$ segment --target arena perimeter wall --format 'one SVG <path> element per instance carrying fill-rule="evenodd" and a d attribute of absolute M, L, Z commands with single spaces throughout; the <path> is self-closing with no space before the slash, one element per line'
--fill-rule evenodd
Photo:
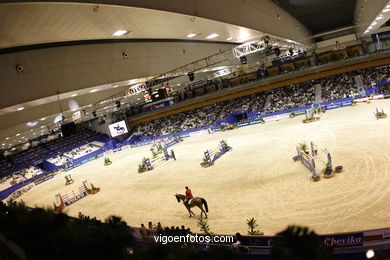
<path fill-rule="evenodd" d="M 299 107 L 261 115 L 265 122 L 274 121 L 289 118 L 291 113 L 295 113 L 295 116 L 302 115 L 306 114 L 306 109 L 312 106 L 310 104 L 305 106 Z M 352 105 L 353 99 L 351 98 L 344 98 L 342 99 L 334 100 L 320 103 L 314 106 L 316 107 L 321 106 L 328 110 L 344 107 Z M 205 126 L 176 133 L 178 135 L 183 138 L 205 133 L 207 133 L 207 129 L 211 128 L 215 131 L 220 131 L 220 128 L 215 124 Z M 165 135 L 159 136 L 151 138 L 143 138 L 137 142 L 133 140 L 129 143 L 131 147 L 137 147 L 151 144 L 156 142 L 165 141 L 169 139 L 173 134 L 167 134 Z M 261 122 L 260 113 L 256 112 L 251 112 L 253 113 L 248 113 L 248 117 L 256 118 L 256 119 L 249 121 L 237 124 L 238 127 L 241 127 L 256 124 Z M 218 124 L 225 123 L 232 123 L 233 117 L 238 114 L 243 113 L 246 111 L 229 114 L 227 118 L 218 121 Z"/>

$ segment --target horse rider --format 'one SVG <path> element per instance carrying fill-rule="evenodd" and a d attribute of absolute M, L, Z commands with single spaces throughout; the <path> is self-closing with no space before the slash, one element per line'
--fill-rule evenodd
<path fill-rule="evenodd" d="M 185 186 L 185 198 L 186 196 L 185 200 L 185 202 L 189 207 L 188 203 L 190 199 L 191 200 L 193 197 L 191 189 L 188 188 L 188 186 Z"/>

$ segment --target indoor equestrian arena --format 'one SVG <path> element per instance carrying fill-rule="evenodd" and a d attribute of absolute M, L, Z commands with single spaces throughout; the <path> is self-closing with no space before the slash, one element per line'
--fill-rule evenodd
<path fill-rule="evenodd" d="M 390 226 L 390 163 L 390 120 L 377 120 L 374 114 L 376 108 L 382 108 L 386 111 L 390 111 L 390 100 L 381 100 L 327 111 L 321 115 L 321 120 L 308 124 L 302 124 L 302 117 L 298 117 L 244 127 L 228 131 L 190 137 L 168 148 L 174 150 L 177 161 L 171 160 L 163 162 L 150 171 L 138 173 L 138 165 L 142 158 L 151 155 L 150 145 L 126 149 L 117 153 L 109 154 L 112 164 L 104 167 L 104 158 L 100 158 L 69 171 L 57 174 L 54 178 L 37 186 L 18 198 L 31 207 L 41 206 L 48 207 L 53 205 L 57 193 L 66 194 L 77 188 L 85 180 L 102 190 L 93 196 L 88 196 L 63 209 L 65 213 L 77 217 L 79 212 L 103 220 L 111 214 L 122 216 L 129 226 L 160 222 L 165 226 L 185 225 L 198 232 L 196 224 L 201 210 L 194 208 L 195 217 L 190 218 L 184 206 L 175 199 L 175 193 L 184 193 L 184 187 L 189 186 L 195 196 L 206 198 L 209 207 L 208 220 L 211 231 L 218 234 L 246 233 L 246 220 L 252 217 L 256 218 L 260 229 L 266 235 L 274 235 L 290 224 L 305 225 L 321 234 L 336 233 L 383 228 Z M 310 181 L 311 172 L 299 162 L 295 162 L 291 159 L 296 153 L 296 146 L 301 142 L 315 143 L 319 153 L 331 152 L 333 165 L 343 165 L 343 171 L 328 179 L 323 178 L 317 182 Z M 219 140 L 225 140 L 233 149 L 219 158 L 212 167 L 204 168 L 200 166 L 204 151 L 218 145 Z M 71 174 L 75 184 L 65 186 L 63 175 Z M 325 162 L 316 161 L 316 167 L 319 172 L 325 167 Z"/>

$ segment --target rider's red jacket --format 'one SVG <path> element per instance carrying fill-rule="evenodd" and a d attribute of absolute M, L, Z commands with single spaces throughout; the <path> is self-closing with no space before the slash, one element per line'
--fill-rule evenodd
<path fill-rule="evenodd" d="M 187 199 L 192 199 L 193 197 L 191 190 L 192 189 L 188 189 L 185 191 L 185 195 Z"/>

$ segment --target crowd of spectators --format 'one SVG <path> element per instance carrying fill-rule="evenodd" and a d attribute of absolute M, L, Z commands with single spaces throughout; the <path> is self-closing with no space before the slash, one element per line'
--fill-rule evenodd
<path fill-rule="evenodd" d="M 77 159 L 88 154 L 93 152 L 101 148 L 90 143 L 76 148 L 70 151 L 64 153 L 64 155 L 72 159 Z"/>
<path fill-rule="evenodd" d="M 270 113 L 306 105 L 314 102 L 315 95 L 314 86 L 309 82 L 304 82 L 298 84 L 286 86 L 287 87 L 279 88 L 274 90 L 270 90 L 267 94 L 269 94 L 269 100 L 264 110 L 265 113 Z"/>
<path fill-rule="evenodd" d="M 4 182 L 11 178 L 18 176 L 25 176 L 20 174 L 21 171 L 24 172 L 26 168 L 31 169 L 35 168 L 30 166 L 46 158 L 52 154 L 64 153 L 75 148 L 75 150 L 67 156 L 59 156 L 53 159 L 56 165 L 62 165 L 67 158 L 75 159 L 80 157 L 87 153 L 93 152 L 95 150 L 99 149 L 99 147 L 92 145 L 85 145 L 81 148 L 82 145 L 96 140 L 103 141 L 109 140 L 107 135 L 101 134 L 94 131 L 86 130 L 81 131 L 69 136 L 52 140 L 34 147 L 30 146 L 28 149 L 15 152 L 14 153 L 0 159 L 0 182 Z M 30 169 L 24 175 L 29 176 Z M 23 181 L 23 178 L 19 179 Z"/>
<path fill-rule="evenodd" d="M 150 220 L 147 227 L 143 224 L 140 225 L 139 231 L 144 239 L 148 239 L 146 238 L 151 235 L 178 236 L 185 236 L 188 234 L 192 235 L 190 228 L 186 228 L 183 224 L 180 228 L 177 226 L 172 226 L 170 227 L 166 226 L 162 226 L 160 222 L 154 225 Z"/>
<path fill-rule="evenodd" d="M 57 166 L 59 166 L 63 165 L 67 162 L 70 161 L 70 158 L 63 155 L 63 154 L 59 154 L 61 155 L 58 155 L 48 159 L 47 161 Z"/>
<path fill-rule="evenodd" d="M 61 166 L 70 161 L 73 160 L 77 159 L 86 155 L 100 149 L 100 147 L 94 145 L 90 143 L 89 143 L 73 149 L 71 150 L 55 156 L 51 158 L 47 159 L 47 161 L 57 166 Z"/>
<path fill-rule="evenodd" d="M 24 181 L 42 173 L 43 171 L 40 169 L 34 166 L 30 166 L 30 167 L 17 171 L 0 179 L 0 191 Z"/>
<path fill-rule="evenodd" d="M 348 97 L 354 97 L 362 94 L 359 90 L 356 81 L 355 76 L 360 76 L 364 88 L 376 87 L 372 83 L 390 79 L 390 65 L 381 66 L 363 69 L 314 80 L 307 81 L 270 90 L 217 103 L 181 113 L 171 115 L 148 122 L 143 123 L 136 128 L 136 134 L 143 134 L 143 136 L 149 138 L 166 134 L 188 130 L 216 123 L 220 120 L 225 118 L 230 114 L 238 112 L 257 112 L 261 114 L 286 110 L 314 103 L 316 102 L 316 84 L 320 85 L 321 93 L 319 97 L 321 102 L 333 100 Z M 390 92 L 387 86 L 384 90 Z"/>
<path fill-rule="evenodd" d="M 89 143 L 73 149 L 48 159 L 49 162 L 57 166 L 60 166 L 72 160 L 80 158 L 101 148 L 101 147 L 94 145 L 91 143 Z"/>

